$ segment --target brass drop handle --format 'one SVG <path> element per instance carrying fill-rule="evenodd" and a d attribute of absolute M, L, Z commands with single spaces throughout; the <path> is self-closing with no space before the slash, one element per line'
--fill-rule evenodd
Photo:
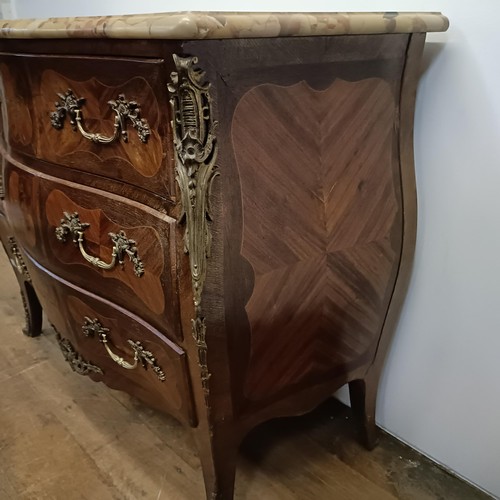
<path fill-rule="evenodd" d="M 123 229 L 116 233 L 108 233 L 113 244 L 112 256 L 111 261 L 107 263 L 94 256 L 88 254 L 84 247 L 84 232 L 91 224 L 81 222 L 77 212 L 72 213 L 64 212 L 64 216 L 61 220 L 60 225 L 55 229 L 56 237 L 60 242 L 66 242 L 68 235 L 71 235 L 74 243 L 78 245 L 80 252 L 86 261 L 101 269 L 109 270 L 115 267 L 117 263 L 123 264 L 125 256 L 128 256 L 134 267 L 134 272 L 137 277 L 141 277 L 144 273 L 144 266 L 138 255 L 138 251 L 135 240 L 128 239 Z"/>
<path fill-rule="evenodd" d="M 123 94 L 119 95 L 116 100 L 110 100 L 108 103 L 115 114 L 114 125 L 114 131 L 112 136 L 108 136 L 98 133 L 92 133 L 85 130 L 83 124 L 82 106 L 85 102 L 85 98 L 81 97 L 76 97 L 72 90 L 68 89 L 65 93 L 57 93 L 60 100 L 55 102 L 55 106 L 56 110 L 50 113 L 50 118 L 52 126 L 58 130 L 63 128 L 66 116 L 69 115 L 70 123 L 74 131 L 79 131 L 83 137 L 95 143 L 106 144 L 112 143 L 121 136 L 124 142 L 128 142 L 128 133 L 126 129 L 126 124 L 128 120 L 136 130 L 141 142 L 146 143 L 150 133 L 150 128 L 148 123 L 145 119 L 140 117 L 140 107 L 138 103 L 134 101 L 128 101 Z"/>
<path fill-rule="evenodd" d="M 131 370 L 136 368 L 138 364 L 138 356 L 136 351 L 134 354 L 134 360 L 133 365 L 124 360 L 124 358 L 114 353 L 109 346 L 109 342 L 106 334 L 104 332 L 100 337 L 100 341 L 104 346 L 112 360 L 117 363 L 121 367 L 126 369 Z"/>
<path fill-rule="evenodd" d="M 155 358 L 152 353 L 144 348 L 140 341 L 126 340 L 133 351 L 134 355 L 133 362 L 128 362 L 121 356 L 116 354 L 110 347 L 109 328 L 104 327 L 97 318 L 92 319 L 86 316 L 82 328 L 84 335 L 88 337 L 92 337 L 96 336 L 104 346 L 111 359 L 121 367 L 130 370 L 136 369 L 140 362 L 141 366 L 146 370 L 149 365 L 160 381 L 166 381 L 166 376 L 163 370 L 159 367 Z"/>

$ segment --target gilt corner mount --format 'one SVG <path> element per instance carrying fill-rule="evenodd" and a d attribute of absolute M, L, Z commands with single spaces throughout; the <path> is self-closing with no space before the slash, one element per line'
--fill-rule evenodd
<path fill-rule="evenodd" d="M 206 323 L 201 311 L 201 298 L 207 271 L 207 260 L 210 256 L 212 238 L 210 226 L 211 219 L 210 204 L 211 187 L 214 179 L 219 173 L 216 165 L 217 153 L 216 133 L 217 122 L 213 120 L 211 107 L 212 101 L 209 93 L 210 83 L 205 80 L 205 73 L 197 67 L 198 61 L 197 57 L 182 57 L 172 54 L 176 70 L 171 73 L 171 81 L 168 86 L 171 98 L 172 118 L 176 165 L 176 178 L 181 194 L 181 213 L 179 222 L 185 224 L 184 241 L 184 252 L 189 255 L 195 313 L 195 317 L 192 321 L 192 334 L 198 350 L 198 361 L 201 372 L 202 385 L 208 409 L 209 382 L 210 376 L 207 363 L 207 346 L 205 341 Z"/>
<path fill-rule="evenodd" d="M 168 86 L 171 97 L 170 101 L 173 117 L 172 122 L 176 161 L 176 179 L 180 189 L 182 210 L 179 221 L 185 223 L 184 244 L 184 252 L 189 255 L 192 279 L 194 305 L 198 313 L 201 303 L 201 296 L 206 276 L 207 259 L 210 255 L 211 235 L 209 224 L 211 220 L 210 207 L 210 194 L 212 182 L 218 174 L 216 163 L 217 155 L 216 128 L 218 123 L 213 120 L 211 110 L 210 83 L 205 81 L 205 73 L 197 67 L 198 59 L 194 57 L 183 58 L 174 54 L 173 58 L 177 71 L 171 72 L 171 81 Z"/>

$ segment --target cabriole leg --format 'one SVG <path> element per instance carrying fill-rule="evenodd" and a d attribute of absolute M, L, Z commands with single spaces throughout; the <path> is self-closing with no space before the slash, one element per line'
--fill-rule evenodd
<path fill-rule="evenodd" d="M 376 401 L 377 397 L 378 378 L 368 376 L 365 378 L 349 382 L 349 392 L 352 412 L 356 420 L 360 423 L 362 428 L 364 445 L 371 451 L 378 443 L 379 437 L 379 432 L 375 422 Z"/>
<path fill-rule="evenodd" d="M 21 296 L 25 313 L 25 319 L 26 323 L 23 329 L 23 333 L 28 336 L 33 337 L 40 335 L 42 327 L 42 308 L 35 291 L 31 283 L 31 277 L 16 239 L 12 236 L 8 236 L 3 232 L 7 230 L 7 225 L 4 217 L 0 215 L 0 234 L 2 234 L 2 243 L 11 265 L 19 284 Z"/>
<path fill-rule="evenodd" d="M 30 337 L 35 337 L 40 335 L 42 330 L 42 321 L 43 315 L 42 308 L 35 292 L 31 284 L 25 281 L 20 283 L 21 295 L 25 312 L 25 326 L 22 331 L 26 335 Z"/>

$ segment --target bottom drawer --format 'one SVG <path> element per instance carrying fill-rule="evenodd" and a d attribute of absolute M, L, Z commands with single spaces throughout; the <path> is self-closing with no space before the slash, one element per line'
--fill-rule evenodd
<path fill-rule="evenodd" d="M 34 287 L 49 320 L 57 331 L 59 344 L 65 357 L 74 371 L 104 383 L 109 387 L 127 392 L 148 404 L 192 425 L 196 425 L 185 352 L 159 332 L 135 315 L 68 282 L 46 270 L 30 257 L 28 263 Z"/>

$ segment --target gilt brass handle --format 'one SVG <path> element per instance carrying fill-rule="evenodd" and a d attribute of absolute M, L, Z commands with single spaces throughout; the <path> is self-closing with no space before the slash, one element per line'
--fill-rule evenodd
<path fill-rule="evenodd" d="M 149 365 L 160 381 L 166 381 L 166 376 L 162 369 L 159 367 L 155 358 L 151 352 L 145 349 L 139 341 L 126 340 L 134 353 L 134 357 L 132 362 L 125 361 L 123 357 L 114 353 L 110 346 L 109 329 L 103 326 L 97 318 L 93 319 L 85 316 L 82 330 L 85 336 L 90 337 L 96 336 L 104 346 L 108 354 L 113 361 L 123 368 L 130 370 L 134 369 L 140 364 L 145 370 Z"/>
<path fill-rule="evenodd" d="M 62 242 L 66 242 L 68 235 L 71 235 L 74 243 L 78 245 L 80 251 L 85 260 L 100 269 L 109 270 L 115 267 L 116 263 L 123 264 L 125 256 L 128 256 L 134 267 L 134 272 L 137 277 L 141 277 L 144 273 L 144 265 L 139 257 L 135 241 L 127 238 L 125 233 L 122 229 L 117 233 L 108 233 L 113 244 L 112 257 L 111 261 L 107 263 L 94 256 L 88 254 L 84 247 L 84 232 L 91 224 L 81 222 L 77 212 L 72 213 L 64 212 L 64 216 L 61 220 L 60 224 L 55 230 L 57 239 Z"/>
<path fill-rule="evenodd" d="M 52 126 L 58 130 L 63 128 L 66 116 L 69 115 L 70 123 L 74 131 L 78 130 L 84 138 L 96 143 L 104 144 L 108 144 L 113 142 L 121 136 L 124 142 L 128 142 L 128 133 L 126 129 L 126 124 L 128 120 L 136 130 L 141 142 L 146 143 L 150 133 L 150 129 L 149 125 L 145 119 L 140 117 L 140 107 L 138 103 L 134 101 L 127 101 L 124 95 L 120 94 L 117 99 L 108 101 L 108 103 L 115 114 L 114 127 L 114 132 L 112 136 L 106 136 L 102 134 L 89 132 L 84 129 L 83 124 L 82 107 L 85 101 L 83 97 L 76 97 L 72 90 L 68 89 L 65 93 L 57 93 L 60 100 L 55 102 L 55 106 L 56 110 L 50 113 L 50 118 Z"/>
<path fill-rule="evenodd" d="M 109 345 L 109 341 L 106 333 L 101 333 L 99 340 L 103 344 L 111 359 L 120 366 L 125 369 L 132 370 L 136 368 L 138 364 L 138 356 L 136 352 L 134 352 L 134 357 L 133 364 L 129 363 L 122 357 L 114 353 L 111 349 Z"/>
<path fill-rule="evenodd" d="M 108 335 L 109 329 L 103 326 L 98 319 L 92 319 L 85 316 L 82 330 L 85 336 L 90 337 L 98 336 L 99 341 L 103 344 L 111 359 L 123 368 L 131 370 L 136 368 L 138 363 L 138 357 L 135 351 L 133 363 L 129 363 L 124 360 L 124 358 L 114 353 L 108 344 L 109 342 Z"/>

